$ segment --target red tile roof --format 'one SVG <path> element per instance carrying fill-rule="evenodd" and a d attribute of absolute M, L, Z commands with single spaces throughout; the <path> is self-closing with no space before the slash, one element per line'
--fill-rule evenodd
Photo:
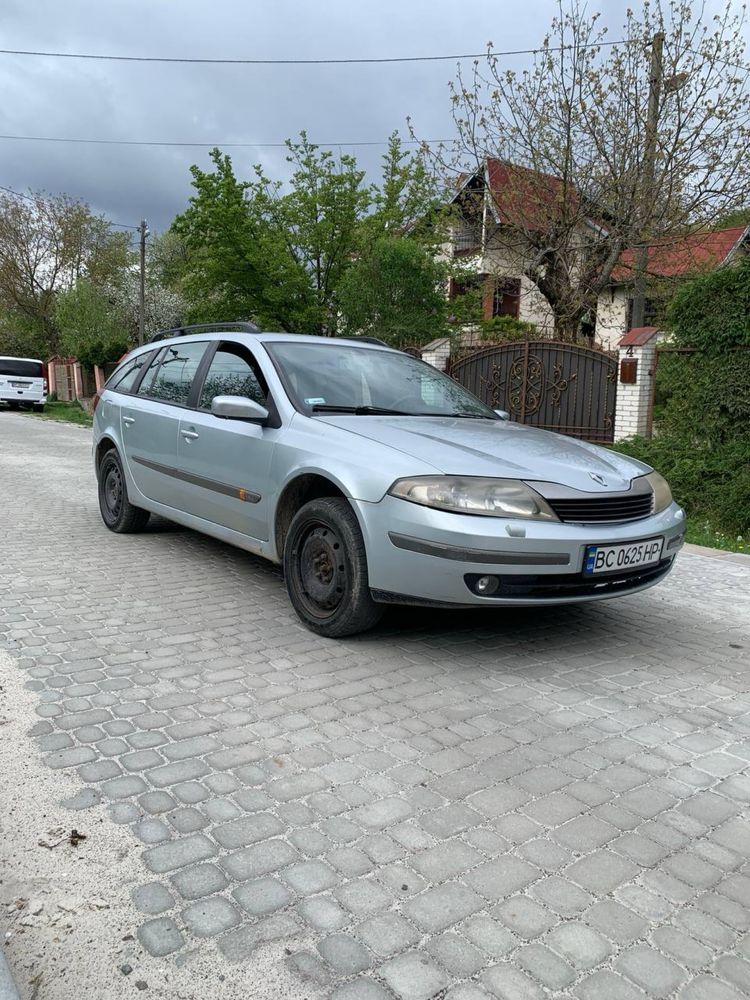
<path fill-rule="evenodd" d="M 745 227 L 733 227 L 709 232 L 693 233 L 649 246 L 647 272 L 654 277 L 670 278 L 701 271 L 711 270 L 723 262 L 729 253 L 745 232 Z M 637 250 L 628 248 L 623 253 L 611 277 L 613 283 L 627 283 L 633 279 Z"/>
<path fill-rule="evenodd" d="M 658 328 L 651 326 L 630 329 L 619 342 L 619 346 L 642 346 L 649 342 L 658 332 Z"/>
<path fill-rule="evenodd" d="M 563 181 L 559 177 L 543 173 L 498 159 L 488 158 L 486 162 L 487 175 L 499 222 L 529 231 L 545 231 L 558 220 L 565 192 Z M 578 211 L 578 196 L 571 190 L 568 194 L 572 214 Z"/>

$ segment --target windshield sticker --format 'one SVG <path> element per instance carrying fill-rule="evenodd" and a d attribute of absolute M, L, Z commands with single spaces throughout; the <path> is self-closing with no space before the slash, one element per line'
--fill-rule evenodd
<path fill-rule="evenodd" d="M 308 405 L 323 405 L 327 402 L 324 397 L 310 397 L 303 400 Z"/>

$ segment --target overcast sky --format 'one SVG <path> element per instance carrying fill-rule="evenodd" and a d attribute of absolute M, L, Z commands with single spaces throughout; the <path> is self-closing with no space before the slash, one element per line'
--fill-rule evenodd
<path fill-rule="evenodd" d="M 447 82 L 455 73 L 455 63 L 312 67 L 171 65 L 85 61 L 0 55 L 2 105 L 0 134 L 226 143 L 239 176 L 249 176 L 251 164 L 261 161 L 271 177 L 286 175 L 283 148 L 232 148 L 228 142 L 274 143 L 305 129 L 313 141 L 330 144 L 385 139 L 397 127 L 406 137 L 405 117 L 410 114 L 421 137 L 433 139 L 451 135 Z M 339 58 L 479 52 L 490 39 L 497 49 L 529 48 L 539 43 L 557 5 L 549 0 L 384 0 L 148 0 L 3 0 L 0 16 L 0 46 L 7 48 L 213 58 Z M 65 192 L 83 199 L 115 221 L 135 224 L 144 216 L 155 231 L 166 227 L 190 196 L 189 164 L 208 165 L 208 149 L 75 144 L 1 140 L 0 145 L 0 185 Z M 626 1 L 600 0 L 604 15 L 614 31 L 621 22 Z M 382 148 L 355 150 L 362 165 L 375 174 Z M 526 56 L 512 61 L 518 69 L 527 64 Z"/>

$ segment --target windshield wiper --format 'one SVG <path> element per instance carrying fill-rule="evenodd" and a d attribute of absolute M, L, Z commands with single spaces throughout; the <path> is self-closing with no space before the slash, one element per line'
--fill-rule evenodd
<path fill-rule="evenodd" d="M 314 404 L 311 408 L 312 412 L 329 413 L 349 413 L 357 415 L 418 415 L 399 410 L 368 405 L 352 406 L 340 406 L 324 404 Z"/>
<path fill-rule="evenodd" d="M 459 419 L 501 419 L 498 417 L 494 417 L 488 414 L 482 414 L 466 412 L 459 412 L 455 413 L 446 413 L 428 414 L 431 416 L 456 418 Z"/>

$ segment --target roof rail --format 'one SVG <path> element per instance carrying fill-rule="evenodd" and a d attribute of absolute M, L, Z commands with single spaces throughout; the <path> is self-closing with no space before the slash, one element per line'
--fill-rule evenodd
<path fill-rule="evenodd" d="M 261 332 L 260 328 L 251 322 L 238 321 L 236 322 L 214 323 L 206 323 L 189 325 L 158 332 L 149 339 L 148 343 L 152 343 L 166 339 L 182 336 L 195 332 L 209 332 L 225 330 L 231 330 L 239 332 L 257 333 Z"/>

